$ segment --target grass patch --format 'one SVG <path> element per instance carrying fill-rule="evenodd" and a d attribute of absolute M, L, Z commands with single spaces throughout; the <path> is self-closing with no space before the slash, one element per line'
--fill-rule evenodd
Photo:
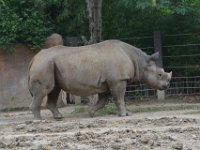
<path fill-rule="evenodd" d="M 75 108 L 73 112 L 73 113 L 77 113 L 75 114 L 80 113 L 84 113 L 86 111 L 84 106 L 82 105 L 76 107 Z"/>
<path fill-rule="evenodd" d="M 199 105 L 191 104 L 187 104 L 181 105 L 183 104 L 179 104 L 175 105 L 160 105 L 156 106 L 152 105 L 148 106 L 149 105 L 144 106 L 142 105 L 140 106 L 130 105 L 126 107 L 132 112 L 150 112 L 165 111 L 181 110 L 191 109 L 195 109 L 196 110 L 200 109 L 200 106 Z"/>
<path fill-rule="evenodd" d="M 114 104 L 110 104 L 108 105 L 107 105 L 97 112 L 97 115 L 101 116 L 106 115 L 112 115 L 117 113 L 117 109 L 115 105 Z"/>
<path fill-rule="evenodd" d="M 192 111 L 184 113 L 184 114 L 189 115 L 196 114 L 200 114 L 200 113 L 199 109 L 198 111 Z"/>
<path fill-rule="evenodd" d="M 114 104 L 110 104 L 108 105 L 107 105 L 95 113 L 95 115 L 99 116 L 110 115 L 115 114 L 117 113 L 117 109 L 115 105 Z M 73 112 L 71 113 L 76 114 L 80 114 L 87 113 L 87 111 L 86 107 L 89 107 L 86 105 L 79 105 L 81 106 L 77 106 L 75 107 Z"/>
<path fill-rule="evenodd" d="M 188 112 L 184 114 L 200 114 L 200 105 L 194 104 L 181 104 L 163 105 L 165 104 L 157 105 L 142 105 L 138 106 L 133 104 L 128 104 L 126 105 L 127 110 L 133 113 L 148 112 L 168 111 L 179 110 L 183 110 L 192 109 L 195 111 Z M 101 116 L 112 115 L 116 115 L 118 111 L 115 104 L 114 103 L 110 103 L 95 113 L 95 116 Z M 88 115 L 87 107 L 89 107 L 86 105 L 79 105 L 74 107 L 74 111 L 71 113 L 74 114 L 80 115 L 85 114 L 83 115 L 87 114 Z"/>
<path fill-rule="evenodd" d="M 24 111 L 29 110 L 29 108 L 27 107 L 18 107 L 16 108 L 9 108 L 1 109 L 0 112 L 11 112 Z"/>
<path fill-rule="evenodd" d="M 139 150 L 149 150 L 149 148 L 145 147 L 140 147 Z"/>

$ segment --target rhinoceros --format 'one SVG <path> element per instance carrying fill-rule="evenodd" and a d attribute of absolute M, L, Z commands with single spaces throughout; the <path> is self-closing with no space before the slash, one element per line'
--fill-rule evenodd
<path fill-rule="evenodd" d="M 75 47 L 57 46 L 47 49 L 42 50 L 37 54 L 34 57 L 30 63 L 28 75 L 28 84 L 29 90 L 33 98 L 30 108 L 32 111 L 35 119 L 41 119 L 40 106 L 44 97 L 48 96 L 47 107 L 52 113 L 55 119 L 61 119 L 62 115 L 61 114 L 56 106 L 58 96 L 61 89 L 69 93 L 79 96 L 86 96 L 98 94 L 99 98 L 95 105 L 93 107 L 89 107 L 89 114 L 93 117 L 95 112 L 103 107 L 107 103 L 109 95 L 112 94 L 118 110 L 119 116 L 124 116 L 128 115 L 125 106 L 124 97 L 126 89 L 127 83 L 139 81 L 155 89 L 163 90 L 168 87 L 172 76 L 172 72 L 168 73 L 156 65 L 156 60 L 158 57 L 158 53 L 156 53 L 149 55 L 139 49 L 119 40 L 108 40 L 99 43 L 85 46 Z"/>

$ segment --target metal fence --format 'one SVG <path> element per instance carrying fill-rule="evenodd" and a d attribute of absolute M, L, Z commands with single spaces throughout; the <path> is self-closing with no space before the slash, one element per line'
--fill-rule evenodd
<path fill-rule="evenodd" d="M 173 71 L 173 79 L 172 77 L 170 88 L 165 91 L 165 98 L 175 97 L 196 96 L 200 96 L 200 33 L 196 33 L 192 34 L 184 34 L 162 35 L 162 43 L 160 43 L 162 51 L 163 68 L 167 71 Z M 132 84 L 127 86 L 126 98 L 130 99 L 147 98 L 157 98 L 157 91 L 153 89 L 147 87 L 143 84 Z M 120 39 L 132 44 L 140 48 L 149 54 L 151 54 L 156 46 L 153 43 L 155 36 L 144 36 L 146 37 L 124 38 Z M 143 46 L 142 43 L 144 41 L 150 45 Z M 173 55 L 169 54 L 173 53 Z"/>
<path fill-rule="evenodd" d="M 200 95 L 200 76 L 194 76 L 192 77 L 176 77 L 172 78 L 171 85 L 169 89 L 167 90 L 166 91 L 166 97 L 179 96 L 187 96 L 196 95 Z"/>
<path fill-rule="evenodd" d="M 156 98 L 156 95 L 157 91 L 153 89 L 147 87 L 146 85 L 142 84 L 130 84 L 129 86 L 128 84 L 126 91 L 126 96 L 125 94 L 126 99 L 130 99 L 133 100 L 131 99 L 135 100 L 143 98 Z"/>
<path fill-rule="evenodd" d="M 200 96 L 200 76 L 195 76 L 191 77 L 173 77 L 171 81 L 170 87 L 166 90 L 165 91 L 165 97 L 168 98 L 175 97 L 196 96 Z M 131 84 L 127 86 L 126 95 L 126 99 L 133 99 L 150 98 L 156 98 L 157 96 L 157 90 L 152 89 L 143 84 Z"/>

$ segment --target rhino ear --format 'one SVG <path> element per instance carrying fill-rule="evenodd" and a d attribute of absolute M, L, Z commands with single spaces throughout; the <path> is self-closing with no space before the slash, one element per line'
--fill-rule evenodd
<path fill-rule="evenodd" d="M 172 70 L 169 74 L 170 78 L 172 77 Z"/>
<path fill-rule="evenodd" d="M 153 61 L 157 62 L 159 59 L 159 52 L 157 52 L 155 53 L 150 56 L 150 60 Z"/>

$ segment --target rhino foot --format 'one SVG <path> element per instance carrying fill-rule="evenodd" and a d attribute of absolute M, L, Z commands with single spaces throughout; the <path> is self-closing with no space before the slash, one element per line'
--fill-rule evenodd
<path fill-rule="evenodd" d="M 42 118 L 39 110 L 35 110 L 31 109 L 32 112 L 34 116 L 34 120 L 42 120 Z"/>
<path fill-rule="evenodd" d="M 41 121 L 42 119 L 42 117 L 40 116 L 34 116 L 34 121 Z"/>
<path fill-rule="evenodd" d="M 127 113 L 122 113 L 124 114 L 119 113 L 121 114 L 118 114 L 118 116 L 123 117 L 127 116 Z"/>
<path fill-rule="evenodd" d="M 88 110 L 89 116 L 93 118 L 95 113 L 91 108 L 88 108 Z"/>
<path fill-rule="evenodd" d="M 60 120 L 64 119 L 62 118 L 64 117 L 60 114 L 56 114 L 58 115 L 54 115 L 54 119 L 59 121 Z"/>
<path fill-rule="evenodd" d="M 132 112 L 128 111 L 126 112 L 126 116 L 131 116 L 132 114 Z"/>
<path fill-rule="evenodd" d="M 125 112 L 121 112 L 117 115 L 121 117 L 130 116 L 131 114 L 131 112 L 127 111 Z"/>

